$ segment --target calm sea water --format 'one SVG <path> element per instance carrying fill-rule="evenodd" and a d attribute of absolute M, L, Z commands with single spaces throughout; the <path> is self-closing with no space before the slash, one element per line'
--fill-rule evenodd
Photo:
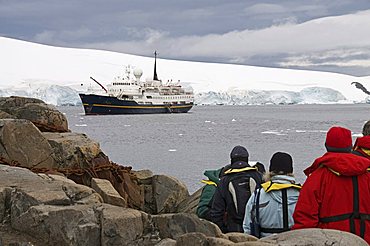
<path fill-rule="evenodd" d="M 85 116 L 82 107 L 58 107 L 60 111 L 66 114 L 69 124 L 69 128 L 74 132 L 84 133 L 91 138 L 99 142 L 102 149 L 112 161 L 125 166 L 132 166 L 134 170 L 149 169 L 156 174 L 166 174 L 176 177 L 185 183 L 191 193 L 203 185 L 200 183 L 205 169 L 216 169 L 229 163 L 229 153 L 235 145 L 243 145 L 248 149 L 251 161 L 260 161 L 268 168 L 270 157 L 277 151 L 283 151 L 291 154 L 294 162 L 294 171 L 298 181 L 303 183 L 305 179 L 303 170 L 312 163 L 314 159 L 325 153 L 324 143 L 327 130 L 334 125 L 344 126 L 352 130 L 353 139 L 361 135 L 362 126 L 370 117 L 370 104 L 357 104 L 355 105 L 277 105 L 265 106 L 195 106 L 188 114 L 131 115 Z"/>

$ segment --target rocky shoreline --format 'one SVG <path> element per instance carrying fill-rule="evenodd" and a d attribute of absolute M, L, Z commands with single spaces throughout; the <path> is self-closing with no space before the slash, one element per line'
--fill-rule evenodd
<path fill-rule="evenodd" d="M 0 98 L 0 245 L 219 245 L 368 245 L 365 241 L 353 234 L 333 230 L 309 229 L 292 231 L 260 239 L 240 233 L 223 234 L 215 224 L 198 218 L 195 213 L 201 190 L 190 195 L 186 186 L 174 177 L 154 174 L 149 170 L 137 170 L 114 163 L 101 151 L 98 143 L 90 139 L 84 134 L 74 133 L 69 130 L 66 117 L 53 107 L 38 99 L 17 97 Z"/>

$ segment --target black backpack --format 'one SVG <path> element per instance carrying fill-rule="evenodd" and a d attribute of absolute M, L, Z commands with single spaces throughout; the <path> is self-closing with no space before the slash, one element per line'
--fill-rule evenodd
<path fill-rule="evenodd" d="M 234 221 L 239 222 L 237 223 L 242 223 L 244 217 L 246 205 L 251 195 L 255 189 L 260 187 L 261 178 L 256 172 L 252 171 L 245 172 L 241 172 L 236 174 L 230 175 L 227 186 L 228 192 L 230 193 L 234 206 L 236 214 L 235 215 Z M 257 175 L 253 175 L 254 172 Z M 231 211 L 231 208 L 227 209 Z M 230 211 L 227 212 L 230 213 Z"/>

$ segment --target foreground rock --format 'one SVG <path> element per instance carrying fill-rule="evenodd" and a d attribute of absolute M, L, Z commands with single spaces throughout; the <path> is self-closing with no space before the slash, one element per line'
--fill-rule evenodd
<path fill-rule="evenodd" d="M 54 152 L 48 141 L 34 124 L 27 120 L 21 119 L 4 119 L 0 121 L 0 158 L 3 162 L 11 164 L 18 165 L 29 168 L 58 168 L 55 158 Z"/>
<path fill-rule="evenodd" d="M 68 125 L 66 117 L 53 106 L 49 105 L 38 99 L 13 96 L 11 97 L 4 97 L 0 98 L 0 110 L 7 114 L 2 113 L 0 118 L 5 118 L 26 119 L 30 121 L 37 127 L 42 131 L 55 132 L 68 132 Z"/>
<path fill-rule="evenodd" d="M 276 245 L 284 245 L 288 246 L 299 245 L 313 245 L 318 246 L 337 245 L 341 245 L 362 246 L 369 245 L 363 239 L 353 234 L 346 232 L 336 230 L 311 228 L 313 229 L 310 229 L 295 230 L 267 237 L 261 240 L 263 242 L 270 243 Z"/>
<path fill-rule="evenodd" d="M 114 187 L 131 208 L 142 208 L 144 203 L 144 195 L 137 183 L 137 179 L 131 171 L 131 167 L 126 167 L 111 163 L 106 155 L 102 152 L 98 143 L 90 139 L 85 134 L 69 133 L 60 133 L 42 132 L 30 121 L 23 119 L 0 119 L 0 162 L 14 166 L 18 166 L 27 168 L 35 172 L 55 172 L 62 173 L 71 179 L 80 184 L 91 186 L 91 178 L 99 178 L 109 180 Z"/>
<path fill-rule="evenodd" d="M 105 160 L 108 164 L 108 159 L 101 149 L 99 143 L 88 138 L 85 134 L 68 132 L 69 133 L 63 133 L 43 132 L 42 135 L 49 143 L 53 151 L 55 160 L 57 164 L 57 169 L 66 168 L 87 168 L 91 167 L 93 162 L 99 159 L 107 159 Z"/>

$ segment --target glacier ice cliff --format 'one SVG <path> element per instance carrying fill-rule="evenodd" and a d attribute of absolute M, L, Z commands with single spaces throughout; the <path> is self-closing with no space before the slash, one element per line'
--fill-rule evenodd
<path fill-rule="evenodd" d="M 195 103 L 202 105 L 215 105 L 219 104 L 228 105 L 254 105 L 277 104 L 318 104 L 341 103 L 354 103 L 347 100 L 340 92 L 330 88 L 318 87 L 307 87 L 298 92 L 278 90 L 245 90 L 231 89 L 227 91 L 220 92 L 212 91 L 204 92 L 195 94 Z M 28 86 L 13 88 L 0 89 L 0 97 L 13 96 L 11 95 L 37 98 L 42 100 L 49 104 L 52 104 L 57 106 L 70 105 L 82 105 L 78 95 L 79 91 L 67 86 L 63 86 L 46 84 L 33 84 L 32 86 Z M 368 99 L 362 103 L 370 102 L 369 96 Z"/>

